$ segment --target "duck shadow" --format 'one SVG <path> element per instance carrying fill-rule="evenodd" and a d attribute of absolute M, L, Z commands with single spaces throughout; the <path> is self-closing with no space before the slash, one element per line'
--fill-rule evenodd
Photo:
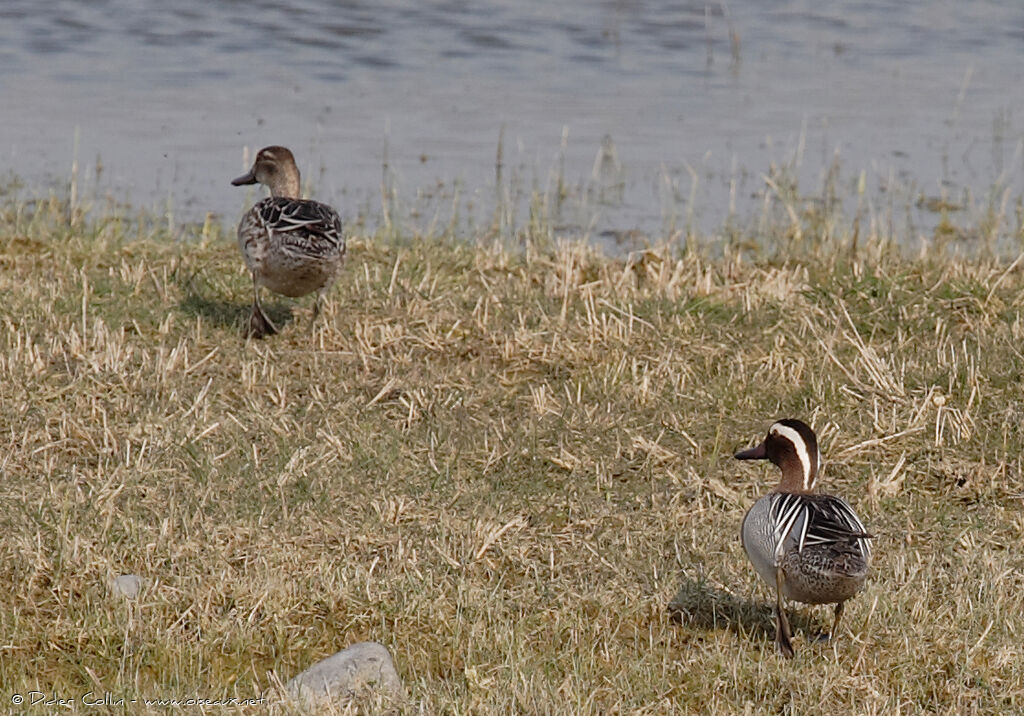
<path fill-rule="evenodd" d="M 251 311 L 251 304 L 246 303 L 241 305 L 218 298 L 210 298 L 191 288 L 178 304 L 178 310 L 184 314 L 193 318 L 200 317 L 216 326 L 236 328 L 240 331 L 247 325 Z M 262 301 L 262 305 L 265 313 L 279 330 L 296 319 L 290 306 L 280 303 Z"/>
<path fill-rule="evenodd" d="M 671 622 L 706 631 L 725 629 L 745 637 L 760 637 L 767 641 L 774 641 L 776 628 L 773 604 L 740 598 L 729 592 L 710 583 L 702 577 L 694 579 L 687 577 L 683 582 L 676 594 L 665 607 Z M 787 607 L 786 611 L 793 629 L 809 634 L 815 634 L 819 631 L 817 623 L 805 615 L 802 610 L 796 611 Z"/>

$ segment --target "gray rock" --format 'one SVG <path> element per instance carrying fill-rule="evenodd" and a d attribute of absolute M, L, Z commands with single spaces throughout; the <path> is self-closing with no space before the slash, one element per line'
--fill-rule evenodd
<path fill-rule="evenodd" d="M 322 705 L 326 703 L 343 704 L 358 696 L 380 695 L 389 700 L 404 700 L 404 689 L 387 648 L 377 642 L 363 642 L 355 644 L 320 661 L 291 679 L 285 686 L 288 696 L 294 700 L 304 702 L 307 706 Z"/>
<path fill-rule="evenodd" d="M 132 574 L 127 574 L 116 577 L 111 584 L 111 591 L 116 594 L 128 599 L 136 599 L 144 585 L 144 581 L 142 577 Z"/>

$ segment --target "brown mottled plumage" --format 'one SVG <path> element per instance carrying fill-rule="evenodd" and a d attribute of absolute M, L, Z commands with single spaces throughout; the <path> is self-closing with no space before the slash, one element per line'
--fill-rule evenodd
<path fill-rule="evenodd" d="M 313 319 L 317 317 L 325 293 L 336 279 L 343 265 L 346 247 L 339 215 L 332 207 L 319 202 L 299 198 L 300 174 L 291 151 L 282 146 L 270 146 L 259 151 L 250 172 L 232 181 L 233 185 L 261 183 L 269 188 L 271 196 L 257 203 L 242 217 L 238 229 L 238 242 L 247 266 L 253 276 L 254 302 L 246 335 L 257 338 L 276 333 L 277 329 L 265 314 L 260 304 L 258 286 L 262 285 L 275 292 L 290 297 L 299 297 L 318 290 Z"/>
<path fill-rule="evenodd" d="M 783 597 L 809 604 L 836 604 L 831 637 L 836 634 L 845 602 L 861 590 L 868 574 L 871 555 L 870 536 L 849 504 L 839 497 L 812 493 L 820 462 L 816 437 L 811 428 L 801 421 L 786 419 L 772 425 L 765 440 L 758 446 L 735 454 L 737 459 L 767 459 L 782 469 L 782 477 L 776 489 L 756 502 L 745 515 L 741 530 L 743 545 L 751 562 L 761 577 L 776 588 L 776 643 L 783 656 L 792 657 L 791 632 L 783 606 Z"/>

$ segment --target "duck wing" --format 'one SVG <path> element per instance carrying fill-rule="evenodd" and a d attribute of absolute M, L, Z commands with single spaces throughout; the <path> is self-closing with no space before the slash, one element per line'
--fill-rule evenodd
<path fill-rule="evenodd" d="M 773 523 L 776 527 L 775 539 L 779 558 L 787 543 L 794 544 L 799 552 L 806 546 L 843 543 L 854 544 L 864 559 L 869 559 L 871 551 L 868 539 L 872 538 L 850 505 L 838 497 L 827 495 L 813 495 L 786 493 L 778 493 L 771 505 Z"/>
<path fill-rule="evenodd" d="M 258 215 L 267 232 L 274 235 L 283 250 L 305 258 L 321 258 L 344 253 L 345 247 L 340 216 L 332 207 L 316 201 L 278 197 L 265 199 L 256 206 Z"/>

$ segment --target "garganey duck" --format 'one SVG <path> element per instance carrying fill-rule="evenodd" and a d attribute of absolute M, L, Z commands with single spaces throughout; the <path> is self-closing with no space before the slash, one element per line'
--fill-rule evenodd
<path fill-rule="evenodd" d="M 841 498 L 812 492 L 820 466 L 816 435 L 810 427 L 799 420 L 785 419 L 772 424 L 763 443 L 736 453 L 735 458 L 743 460 L 767 459 L 781 469 L 782 479 L 773 491 L 756 501 L 744 517 L 741 530 L 742 542 L 749 559 L 760 576 L 776 589 L 776 643 L 783 656 L 792 657 L 791 631 L 783 606 L 783 597 L 807 604 L 835 604 L 834 621 L 828 639 L 836 635 L 845 602 L 860 591 L 868 574 L 871 556 L 870 535 L 849 504 Z"/>
<path fill-rule="evenodd" d="M 233 186 L 262 183 L 269 188 L 271 196 L 258 202 L 242 217 L 238 229 L 238 240 L 245 262 L 253 277 L 254 299 L 247 335 L 257 338 L 276 333 L 277 329 L 263 311 L 259 298 L 259 284 L 272 291 L 290 297 L 299 297 L 318 291 L 311 324 L 317 317 L 325 293 L 337 277 L 343 264 L 346 248 L 340 217 L 335 209 L 320 202 L 300 198 L 300 174 L 291 151 L 281 146 L 270 146 L 260 150 L 250 171 L 232 181 Z"/>

